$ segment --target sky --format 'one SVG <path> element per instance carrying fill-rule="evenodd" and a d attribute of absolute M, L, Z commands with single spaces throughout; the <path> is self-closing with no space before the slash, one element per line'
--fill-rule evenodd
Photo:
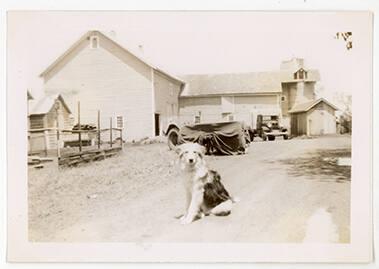
<path fill-rule="evenodd" d="M 316 87 L 322 89 L 321 95 L 333 100 L 336 91 L 349 94 L 360 90 L 362 80 L 371 72 L 371 19 L 368 13 L 360 12 L 341 13 L 331 12 L 218 12 L 133 12 L 110 11 L 104 12 L 20 11 L 8 13 L 8 70 L 11 74 L 10 80 L 18 79 L 20 87 L 29 88 L 35 96 L 40 96 L 43 85 L 38 75 L 88 30 L 100 30 L 115 38 L 120 44 L 140 55 L 155 65 L 175 75 L 190 74 L 271 71 L 278 70 L 282 61 L 297 57 L 304 58 L 306 67 L 319 70 L 321 78 Z M 335 38 L 336 32 L 348 32 L 353 32 L 353 49 L 347 51 L 344 40 Z"/>

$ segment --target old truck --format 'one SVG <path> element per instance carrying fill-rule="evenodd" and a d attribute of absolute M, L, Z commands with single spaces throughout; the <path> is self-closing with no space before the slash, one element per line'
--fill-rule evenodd
<path fill-rule="evenodd" d="M 253 141 L 255 136 L 256 137 L 260 137 L 260 138 L 265 141 L 267 140 L 271 141 L 275 140 L 276 137 L 283 137 L 286 141 L 289 137 L 288 129 L 280 125 L 279 116 L 277 115 L 266 115 L 258 114 L 257 117 L 256 124 L 255 128 L 252 128 L 249 130 L 250 136 L 251 141 Z"/>

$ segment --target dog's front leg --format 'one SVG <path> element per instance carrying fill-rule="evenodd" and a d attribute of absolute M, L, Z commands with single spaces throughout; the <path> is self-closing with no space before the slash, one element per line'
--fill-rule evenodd
<path fill-rule="evenodd" d="M 186 215 L 181 220 L 181 224 L 188 224 L 194 221 L 196 217 L 199 213 L 201 205 L 203 201 L 203 190 L 197 190 L 192 193 L 191 201 Z"/>
<path fill-rule="evenodd" d="M 188 190 L 186 191 L 185 204 L 184 213 L 181 217 L 180 220 L 183 221 L 187 215 L 188 213 L 191 200 L 191 196 L 192 196 L 190 191 Z"/>

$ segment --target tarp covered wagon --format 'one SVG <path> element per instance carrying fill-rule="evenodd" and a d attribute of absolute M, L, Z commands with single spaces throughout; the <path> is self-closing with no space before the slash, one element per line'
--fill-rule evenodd
<path fill-rule="evenodd" d="M 246 144 L 248 141 L 244 127 L 242 122 L 223 122 L 219 123 L 214 123 L 190 125 L 184 126 L 179 130 L 178 139 L 178 145 L 187 142 L 193 142 L 198 143 L 206 147 L 207 151 L 207 154 L 232 155 L 241 154 L 245 153 Z"/>

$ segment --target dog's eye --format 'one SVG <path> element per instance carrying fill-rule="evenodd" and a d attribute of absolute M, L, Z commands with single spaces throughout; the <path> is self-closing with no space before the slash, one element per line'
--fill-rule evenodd
<path fill-rule="evenodd" d="M 202 154 L 199 152 L 197 152 L 197 155 L 201 158 L 203 158 Z"/>

